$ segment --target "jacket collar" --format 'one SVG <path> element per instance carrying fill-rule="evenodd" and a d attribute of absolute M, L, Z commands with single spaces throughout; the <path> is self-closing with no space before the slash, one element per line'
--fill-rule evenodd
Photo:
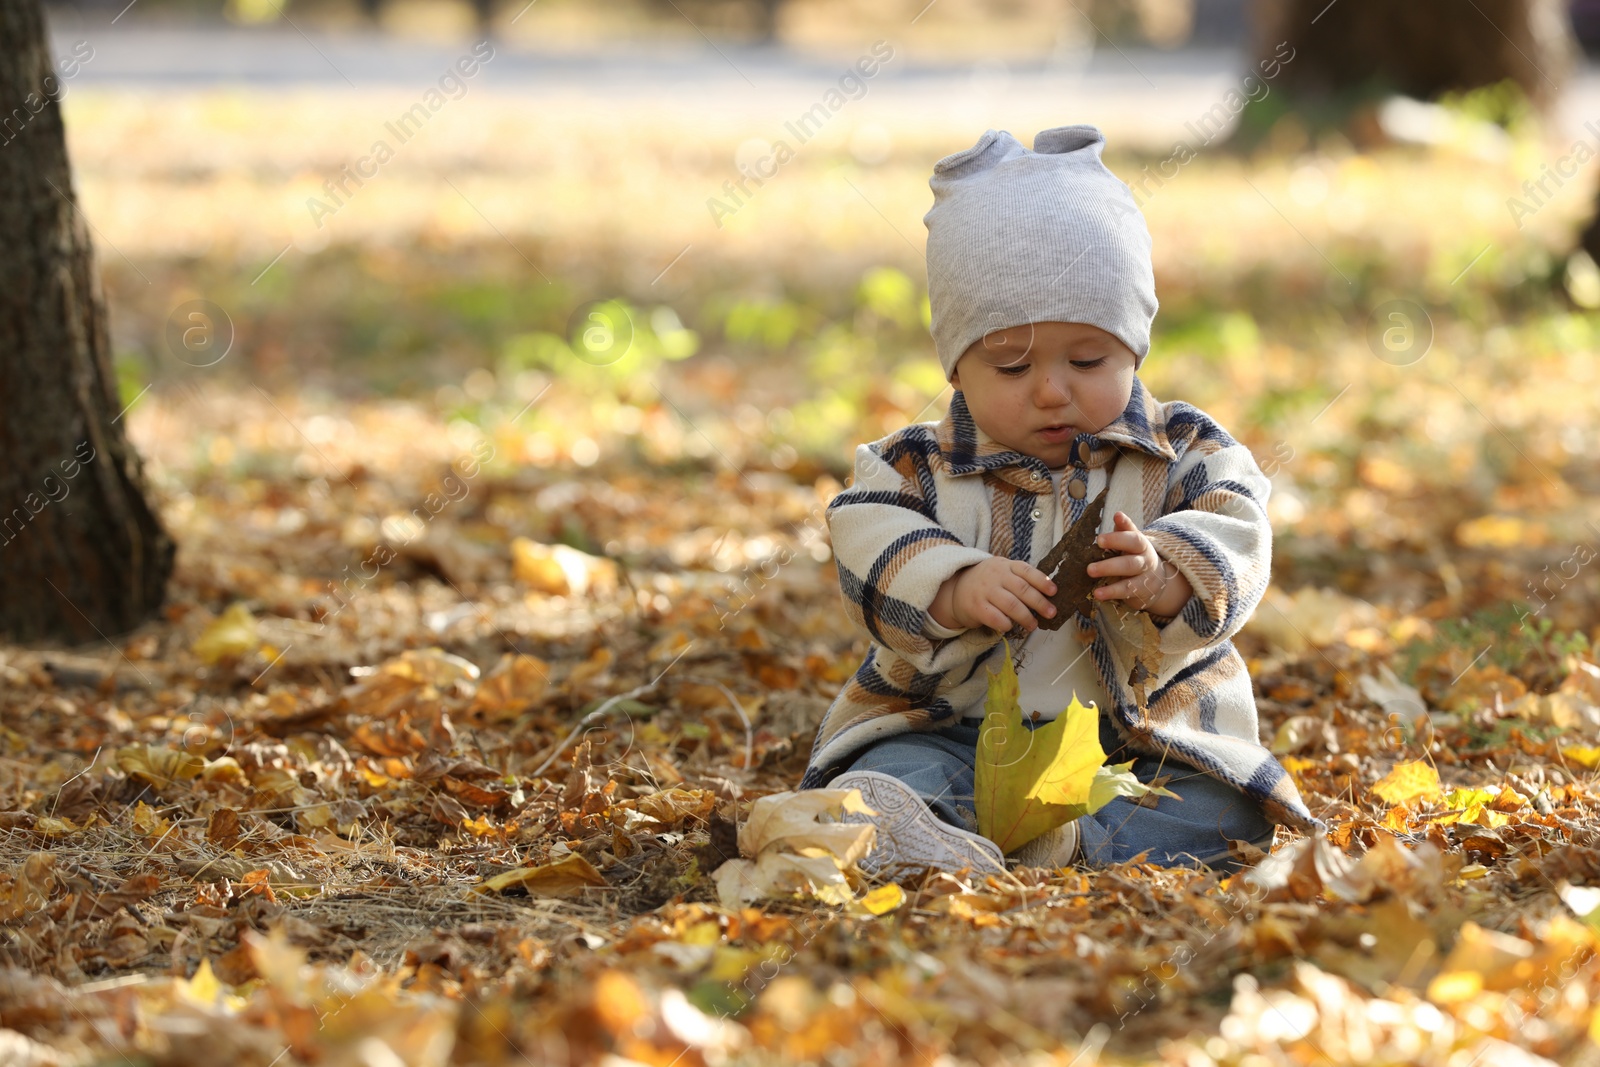
<path fill-rule="evenodd" d="M 1044 461 L 1009 448 L 994 440 L 975 423 L 966 404 L 964 393 L 956 389 L 946 416 L 934 426 L 941 461 L 948 475 L 957 476 L 990 471 L 1017 485 L 1036 491 L 1039 483 L 1049 478 L 1050 468 Z M 1178 457 L 1168 441 L 1162 407 L 1135 376 L 1130 400 L 1121 415 L 1097 433 L 1076 436 L 1068 466 L 1079 469 L 1095 468 L 1110 462 L 1123 450 L 1136 450 L 1173 463 Z M 1080 445 L 1088 444 L 1087 458 Z"/>

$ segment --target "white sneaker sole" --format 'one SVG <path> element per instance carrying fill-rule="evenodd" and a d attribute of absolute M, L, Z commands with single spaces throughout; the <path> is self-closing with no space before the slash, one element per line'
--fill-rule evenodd
<path fill-rule="evenodd" d="M 1072 865 L 1077 857 L 1080 835 L 1077 821 L 1072 821 L 1045 833 L 1014 850 L 1008 858 L 1012 866 L 1019 866 L 1058 869 Z"/>
<path fill-rule="evenodd" d="M 859 789 L 863 800 L 877 815 L 846 813 L 840 821 L 873 823 L 877 827 L 876 846 L 858 864 L 868 875 L 877 875 L 901 864 L 955 871 L 966 867 L 980 873 L 1004 873 L 1004 859 L 998 847 L 989 839 L 941 821 L 916 791 L 897 778 L 875 771 L 852 771 L 839 776 L 828 784 L 831 789 Z"/>

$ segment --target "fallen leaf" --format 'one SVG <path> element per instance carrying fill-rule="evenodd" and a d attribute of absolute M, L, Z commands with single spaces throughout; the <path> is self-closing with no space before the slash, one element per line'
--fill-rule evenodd
<path fill-rule="evenodd" d="M 201 775 L 207 764 L 203 757 L 187 752 L 141 744 L 126 746 L 119 750 L 116 759 L 118 767 L 129 774 L 142 779 L 158 789 L 164 789 L 176 782 L 193 780 Z"/>
<path fill-rule="evenodd" d="M 709 790 L 684 788 L 675 788 L 620 802 L 616 807 L 624 809 L 630 808 L 660 824 L 662 828 L 675 828 L 688 821 L 698 822 L 707 819 L 717 803 L 717 794 Z"/>
<path fill-rule="evenodd" d="M 839 815 L 845 812 L 877 814 L 862 801 L 858 790 L 810 789 L 802 791 L 782 792 L 759 798 L 753 803 L 748 817 L 738 830 L 738 845 L 741 856 L 758 857 L 765 852 L 779 850 L 798 852 L 804 849 L 820 849 L 847 866 L 865 856 L 875 841 L 875 827 L 869 823 L 821 822 L 818 817 Z"/>
<path fill-rule="evenodd" d="M 876 826 L 870 822 L 829 822 L 846 813 L 877 814 L 863 802 L 858 789 L 812 789 L 772 794 L 757 799 L 737 833 L 739 856 L 725 861 L 713 872 L 723 906 L 736 907 L 768 898 L 807 895 L 827 903 L 844 904 L 855 896 L 844 871 L 867 854 L 876 842 Z"/>
<path fill-rule="evenodd" d="M 897 883 L 889 883 L 871 890 L 856 902 L 860 908 L 874 916 L 881 916 L 899 908 L 906 900 L 905 891 Z"/>
<path fill-rule="evenodd" d="M 608 884 L 598 870 L 581 854 L 572 853 L 558 861 L 534 867 L 514 868 L 489 878 L 472 889 L 481 894 L 502 892 L 512 888 L 521 888 L 531 895 L 561 897 L 574 895 L 587 886 L 604 886 Z"/>
<path fill-rule="evenodd" d="M 1559 750 L 1562 757 L 1588 770 L 1600 769 L 1600 747 L 1592 746 L 1561 746 Z"/>
<path fill-rule="evenodd" d="M 1441 785 L 1437 770 L 1425 761 L 1417 760 L 1398 764 L 1390 772 L 1371 787 L 1371 793 L 1392 806 L 1420 799 L 1435 800 L 1441 796 Z"/>
<path fill-rule="evenodd" d="M 826 903 L 843 904 L 852 899 L 854 894 L 836 857 L 822 849 L 810 850 L 819 854 L 804 855 L 774 849 L 764 852 L 756 860 L 738 858 L 725 862 L 714 874 L 720 901 L 725 907 L 736 908 L 770 898 L 781 898 L 798 894 L 811 896 Z M 861 824 L 860 828 L 875 831 L 871 824 Z"/>
<path fill-rule="evenodd" d="M 579 596 L 608 593 L 616 589 L 618 578 L 617 565 L 611 560 L 590 555 L 564 544 L 544 544 L 519 536 L 511 544 L 513 572 L 516 578 L 537 592 L 552 596 Z"/>
<path fill-rule="evenodd" d="M 1285 720 L 1276 733 L 1270 749 L 1276 755 L 1287 755 L 1301 752 L 1319 743 L 1324 745 L 1333 734 L 1331 726 L 1324 717 L 1312 715 L 1298 715 Z"/>
<path fill-rule="evenodd" d="M 548 664 L 532 655 L 507 653 L 483 679 L 467 714 L 476 721 L 494 723 L 512 720 L 538 703 L 544 696 L 549 685 L 550 671 Z"/>
<path fill-rule="evenodd" d="M 9 921 L 31 913 L 43 907 L 48 901 L 55 882 L 55 856 L 49 853 L 33 852 L 26 858 L 11 884 L 0 890 L 0 919 Z"/>
<path fill-rule="evenodd" d="M 1275 585 L 1266 591 L 1259 608 L 1245 625 L 1246 631 L 1259 635 L 1269 644 L 1292 654 L 1299 654 L 1312 647 L 1324 648 L 1342 640 L 1354 629 L 1371 625 L 1377 621 L 1377 612 L 1373 605 L 1331 589 L 1305 586 L 1288 595 Z"/>
<path fill-rule="evenodd" d="M 240 658 L 255 650 L 261 642 L 257 621 L 242 602 L 235 602 L 205 628 L 193 643 L 192 650 L 205 664 L 215 664 L 224 660 Z"/>
<path fill-rule="evenodd" d="M 1376 704 L 1387 714 L 1396 716 L 1402 725 L 1415 729 L 1419 720 L 1426 718 L 1428 714 L 1426 704 L 1419 690 L 1399 679 L 1387 663 L 1379 665 L 1378 676 L 1364 675 L 1359 678 L 1358 683 L 1363 695 Z"/>

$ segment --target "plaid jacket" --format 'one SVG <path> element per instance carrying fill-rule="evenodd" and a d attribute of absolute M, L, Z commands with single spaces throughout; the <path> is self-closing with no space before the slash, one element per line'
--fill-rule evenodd
<path fill-rule="evenodd" d="M 1288 775 L 1260 740 L 1251 679 L 1231 640 L 1266 592 L 1272 536 L 1265 509 L 1270 484 L 1249 452 L 1207 415 L 1186 402 L 1157 402 L 1137 379 L 1124 414 L 1097 434 L 1080 434 L 1060 486 L 1068 526 L 1103 492 L 1108 493 L 1101 530 L 1111 530 L 1115 511 L 1124 510 L 1189 581 L 1195 593 L 1172 621 L 1159 626 L 1161 667 L 1148 684 L 1144 716 L 1127 684 L 1137 652 L 1138 628 L 1119 625 L 1121 608 L 1097 602 L 1093 621 L 1075 615 L 1064 626 L 1089 648 L 1118 733 L 1133 751 L 1180 761 L 1229 783 L 1260 803 L 1269 819 L 1304 830 L 1320 829 Z M 911 425 L 857 450 L 854 482 L 828 505 L 827 515 L 846 613 L 874 642 L 864 661 L 836 697 L 821 723 L 800 789 L 824 786 L 866 745 L 902 732 L 940 727 L 983 701 L 989 672 L 1003 661 L 1000 632 L 981 625 L 944 638 L 930 633 L 928 608 L 945 579 L 993 554 L 1037 564 L 1052 546 L 1040 522 L 1039 497 L 1054 492 L 1046 463 L 1004 447 L 977 428 L 958 389 L 943 421 Z"/>

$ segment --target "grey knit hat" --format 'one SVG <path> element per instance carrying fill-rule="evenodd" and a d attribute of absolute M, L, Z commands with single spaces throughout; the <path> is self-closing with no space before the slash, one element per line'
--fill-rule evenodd
<path fill-rule="evenodd" d="M 1038 132 L 1031 152 L 1006 131 L 987 130 L 973 147 L 938 160 L 930 182 L 935 202 L 923 218 L 929 232 L 926 249 L 932 336 L 948 380 L 966 348 L 990 332 L 1028 323 L 1052 321 L 1089 323 L 1115 335 L 1135 353 L 1137 367 L 1148 353 L 1151 323 L 1157 309 L 1149 232 L 1130 190 L 1100 160 L 1105 138 L 1094 125 L 1070 125 Z"/>

